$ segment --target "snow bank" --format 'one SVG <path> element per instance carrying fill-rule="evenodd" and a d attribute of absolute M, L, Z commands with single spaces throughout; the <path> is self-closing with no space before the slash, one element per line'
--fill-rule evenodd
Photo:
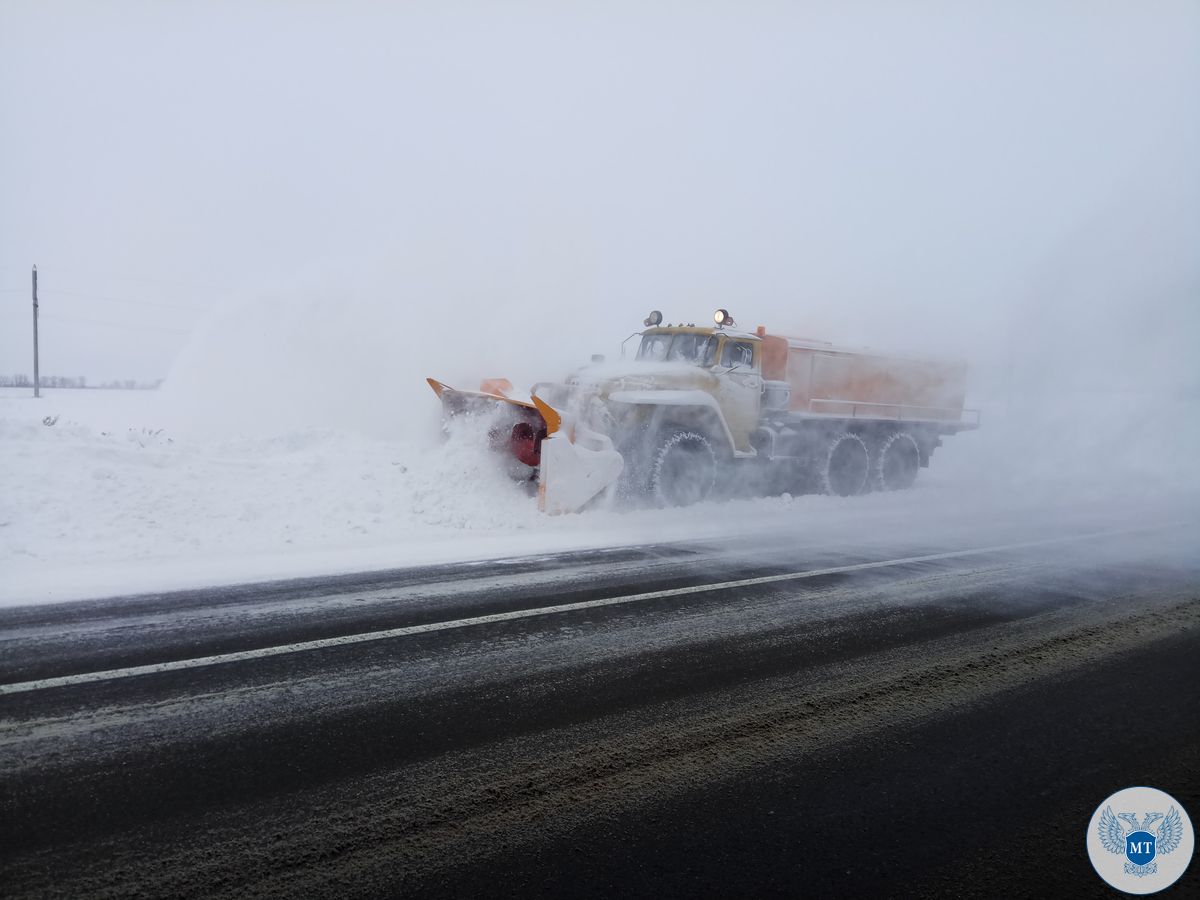
<path fill-rule="evenodd" d="M 6 450 L 0 506 L 1 563 L 10 576 L 19 567 L 53 570 L 70 565 L 245 554 L 284 550 L 334 549 L 370 543 L 400 545 L 414 539 L 520 529 L 539 521 L 534 500 L 488 464 L 480 435 L 465 434 L 436 449 L 411 440 L 384 441 L 338 430 L 295 430 L 270 436 L 217 438 L 178 437 L 158 426 L 162 398 L 152 393 L 50 391 L 43 400 L 0 398 L 0 438 Z M 464 473 L 472 473 L 470 490 L 464 490 Z"/>

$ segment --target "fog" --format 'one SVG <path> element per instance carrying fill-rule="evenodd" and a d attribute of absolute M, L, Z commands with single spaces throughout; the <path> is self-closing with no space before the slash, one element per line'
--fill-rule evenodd
<path fill-rule="evenodd" d="M 1025 485 L 1197 487 L 1200 319 L 1200 9 L 1194 3 L 642 4 L 205 4 L 8 2 L 0 8 L 0 371 L 28 371 L 28 268 L 37 262 L 43 283 L 43 373 L 168 379 L 161 395 L 174 427 L 223 432 L 325 427 L 412 440 L 436 432 L 437 407 L 425 376 L 472 388 L 481 377 L 505 375 L 518 384 L 560 377 L 594 353 L 613 354 L 652 307 L 672 321 L 705 321 L 721 305 L 744 326 L 967 361 L 984 428 L 942 452 L 953 471 L 1008 488 Z"/>

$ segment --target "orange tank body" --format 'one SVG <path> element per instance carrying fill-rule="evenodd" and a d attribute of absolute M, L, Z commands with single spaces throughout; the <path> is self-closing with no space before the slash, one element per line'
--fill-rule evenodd
<path fill-rule="evenodd" d="M 819 341 L 770 335 L 761 327 L 758 332 L 763 342 L 763 377 L 768 380 L 787 382 L 789 389 L 789 409 L 795 413 L 870 418 L 940 420 L 958 420 L 962 417 L 966 388 L 966 367 L 963 363 L 922 360 L 838 347 Z"/>

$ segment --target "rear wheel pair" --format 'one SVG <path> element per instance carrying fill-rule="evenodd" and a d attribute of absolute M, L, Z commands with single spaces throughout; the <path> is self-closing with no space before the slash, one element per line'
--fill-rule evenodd
<path fill-rule="evenodd" d="M 908 432 L 897 431 L 889 434 L 878 443 L 872 453 L 861 436 L 848 432 L 831 437 L 827 445 L 827 451 L 819 471 L 822 492 L 841 496 L 852 496 L 872 490 L 898 490 L 910 487 L 916 479 L 919 463 L 919 449 L 915 439 Z"/>
<path fill-rule="evenodd" d="M 888 491 L 906 489 L 912 486 L 917 476 L 920 463 L 920 451 L 916 439 L 907 432 L 897 431 L 890 434 L 883 439 L 875 453 L 873 476 L 876 489 Z"/>
<path fill-rule="evenodd" d="M 907 432 L 897 431 L 888 434 L 871 449 L 860 435 L 848 432 L 836 435 L 829 440 L 826 453 L 818 472 L 819 488 L 825 493 L 844 496 L 861 494 L 873 489 L 890 491 L 910 488 L 917 477 L 920 460 L 919 447 L 914 437 Z M 647 492 L 659 506 L 687 506 L 708 499 L 715 490 L 718 472 L 718 457 L 711 441 L 700 432 L 682 431 L 670 432 L 652 447 L 645 486 Z"/>

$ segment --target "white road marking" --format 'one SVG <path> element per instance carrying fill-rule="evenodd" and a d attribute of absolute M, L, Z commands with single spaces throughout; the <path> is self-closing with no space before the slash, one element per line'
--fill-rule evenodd
<path fill-rule="evenodd" d="M 1038 547 L 1057 545 L 1158 530 L 1166 526 L 1151 526 L 939 553 L 713 583 L 492 614 L 466 618 L 300 642 L 195 658 L 62 676 L 18 683 L 0 684 L 0 695 L 20 693 L 204 667 L 455 629 L 666 598 L 800 580 L 829 575 Z"/>

